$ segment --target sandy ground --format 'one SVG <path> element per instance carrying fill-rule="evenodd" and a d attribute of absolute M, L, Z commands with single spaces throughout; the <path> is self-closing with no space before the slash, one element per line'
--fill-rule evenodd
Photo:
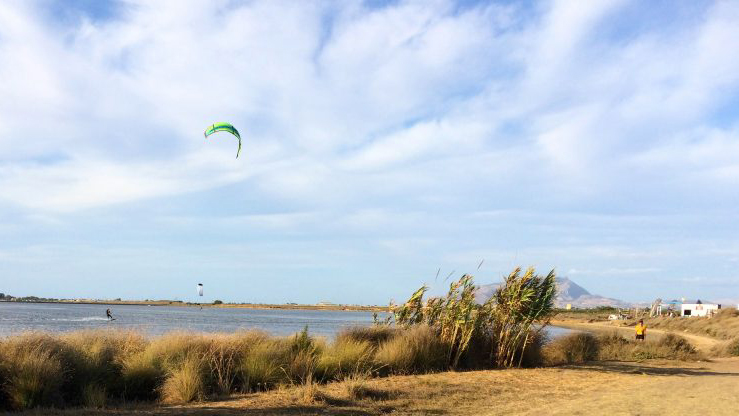
<path fill-rule="evenodd" d="M 149 405 L 124 409 L 51 411 L 27 412 L 31 414 L 88 415 L 95 414 L 142 415 L 378 415 L 382 414 L 475 415 L 519 414 L 526 415 L 674 415 L 700 411 L 701 416 L 739 414 L 739 359 L 718 359 L 710 362 L 653 361 L 646 363 L 630 363 L 610 362 L 551 368 L 453 372 L 415 376 L 399 376 L 365 381 L 360 384 L 369 397 L 360 398 L 349 393 L 348 383 L 335 383 L 315 389 L 290 388 L 264 393 L 235 396 L 225 400 L 191 404 L 183 406 Z"/>
<path fill-rule="evenodd" d="M 634 327 L 625 327 L 620 324 L 624 321 L 598 322 L 586 322 L 574 320 L 554 320 L 552 325 L 568 328 L 595 331 L 617 331 L 625 336 L 632 337 L 636 334 Z M 691 334 L 686 332 L 674 331 L 669 331 L 647 328 L 647 339 L 651 336 L 662 336 L 667 333 L 674 333 L 685 338 L 700 351 L 707 352 L 722 341 L 713 338 Z"/>

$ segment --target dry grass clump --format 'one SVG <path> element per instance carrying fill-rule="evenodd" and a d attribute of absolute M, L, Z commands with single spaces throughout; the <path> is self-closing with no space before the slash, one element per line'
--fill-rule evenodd
<path fill-rule="evenodd" d="M 3 390 L 8 399 L 8 406 L 13 409 L 23 409 L 44 406 L 59 406 L 63 401 L 61 388 L 64 375 L 64 371 L 62 363 L 56 352 L 41 345 L 34 345 L 27 348 L 25 342 L 15 342 L 3 345 L 3 372 L 6 376 Z"/>
<path fill-rule="evenodd" d="M 289 338 L 287 342 L 287 366 L 283 369 L 290 382 L 304 384 L 309 378 L 313 379 L 313 375 L 315 371 L 317 363 L 325 348 L 324 343 L 308 335 L 307 325 L 302 331 Z"/>
<path fill-rule="evenodd" d="M 176 368 L 169 370 L 161 390 L 162 400 L 166 403 L 180 403 L 201 400 L 205 397 L 205 382 L 204 361 L 203 357 L 195 353 L 191 353 L 183 358 L 178 364 Z"/>
<path fill-rule="evenodd" d="M 151 351 L 146 350 L 126 356 L 123 360 L 121 369 L 124 389 L 123 396 L 126 400 L 151 401 L 158 397 L 158 388 L 164 380 L 166 374 L 160 367 L 156 365 L 156 360 Z"/>
<path fill-rule="evenodd" d="M 566 364 L 582 363 L 595 360 L 598 356 L 599 347 L 599 343 L 595 336 L 589 333 L 578 332 L 554 339 L 543 348 L 543 353 L 546 363 L 551 365 Z"/>
<path fill-rule="evenodd" d="M 727 349 L 727 353 L 732 356 L 739 356 L 739 338 L 736 338 L 728 342 Z"/>
<path fill-rule="evenodd" d="M 265 391 L 274 387 L 283 379 L 284 373 L 282 369 L 286 360 L 287 354 L 285 343 L 278 340 L 261 340 L 250 347 L 237 370 L 240 376 L 242 389 L 245 392 Z"/>
<path fill-rule="evenodd" d="M 714 347 L 711 352 L 714 356 L 721 357 L 730 357 L 739 356 L 739 337 L 732 340 L 722 342 Z"/>
<path fill-rule="evenodd" d="M 324 400 L 325 396 L 322 394 L 319 383 L 310 375 L 300 384 L 293 390 L 293 399 L 301 404 L 310 405 Z"/>
<path fill-rule="evenodd" d="M 70 370 L 71 354 L 70 348 L 58 339 L 47 334 L 35 333 L 27 333 L 11 339 L 4 340 L 0 345 L 0 362 L 4 368 L 0 372 L 5 374 L 5 382 L 2 387 L 9 403 L 9 407 L 16 409 L 30 408 L 42 406 L 58 406 L 64 404 L 65 388 L 69 386 L 63 383 Z"/>
<path fill-rule="evenodd" d="M 391 399 L 393 395 L 390 391 L 371 387 L 366 383 L 371 374 L 364 372 L 357 372 L 344 378 L 343 382 L 343 388 L 348 398 L 352 400 L 363 400 L 367 399 L 374 400 L 387 400 Z"/>
<path fill-rule="evenodd" d="M 372 358 L 374 350 L 369 341 L 357 340 L 348 337 L 339 338 L 332 344 L 326 348 L 320 356 L 316 364 L 316 374 L 319 379 L 325 381 L 337 380 L 354 373 L 366 371 L 372 367 Z"/>
<path fill-rule="evenodd" d="M 342 342 L 348 340 L 363 342 L 364 341 L 369 342 L 372 347 L 376 348 L 381 344 L 386 342 L 393 338 L 398 334 L 400 330 L 389 326 L 378 325 L 367 327 L 351 327 L 343 330 L 337 334 L 336 339 L 337 342 Z"/>
<path fill-rule="evenodd" d="M 80 404 L 91 407 L 102 407 L 107 400 L 108 396 L 121 396 L 125 390 L 122 369 L 127 357 L 143 350 L 146 345 L 145 339 L 139 334 L 132 332 L 126 332 L 103 330 L 96 331 L 81 331 L 63 335 L 59 337 L 67 351 L 65 355 L 67 374 L 67 379 L 65 391 L 66 403 L 71 404 Z"/>
<path fill-rule="evenodd" d="M 423 325 L 419 325 L 404 330 L 399 335 L 380 345 L 375 355 L 374 360 L 379 372 L 383 374 L 408 374 L 438 371 L 446 367 L 446 354 L 449 348 L 439 338 L 433 328 Z"/>
<path fill-rule="evenodd" d="M 603 334 L 597 336 L 587 333 L 576 333 L 555 339 L 544 347 L 545 362 L 550 365 L 570 364 L 596 360 L 607 361 L 629 361 L 658 358 L 663 359 L 686 360 L 696 360 L 702 358 L 695 348 L 685 339 L 673 334 L 668 334 L 660 338 L 643 342 L 627 339 L 616 333 Z"/>
<path fill-rule="evenodd" d="M 98 385 L 93 385 L 91 384 L 84 387 L 82 393 L 82 402 L 85 407 L 90 408 L 100 409 L 105 407 L 107 403 L 108 399 L 108 395 L 105 387 Z"/>
<path fill-rule="evenodd" d="M 154 339 L 150 342 L 145 351 L 147 356 L 153 360 L 152 364 L 166 373 L 168 373 L 180 368 L 183 362 L 190 357 L 195 356 L 204 356 L 210 346 L 212 336 L 182 332 L 173 332 Z"/>

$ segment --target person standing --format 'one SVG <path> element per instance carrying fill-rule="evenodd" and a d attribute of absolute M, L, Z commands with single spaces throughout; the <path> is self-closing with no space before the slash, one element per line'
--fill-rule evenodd
<path fill-rule="evenodd" d="M 108 320 L 113 320 L 114 318 L 112 316 L 111 311 L 112 310 L 108 309 L 107 308 L 106 313 Z"/>
<path fill-rule="evenodd" d="M 639 322 L 636 326 L 635 331 L 636 329 L 636 340 L 640 340 L 644 342 L 646 333 L 647 328 L 644 324 L 643 320 L 639 320 Z"/>

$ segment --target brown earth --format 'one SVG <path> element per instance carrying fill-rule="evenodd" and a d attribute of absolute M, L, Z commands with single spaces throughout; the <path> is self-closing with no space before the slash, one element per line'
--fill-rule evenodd
<path fill-rule="evenodd" d="M 424 414 L 435 415 L 495 415 L 500 414 L 561 415 L 672 415 L 683 414 L 687 411 L 699 411 L 703 415 L 720 415 L 737 414 L 739 407 L 739 358 L 699 362 L 653 361 L 640 363 L 604 362 L 551 368 L 453 372 L 415 376 L 397 376 L 354 383 L 346 382 L 321 386 L 288 388 L 269 392 L 234 396 L 227 399 L 177 406 L 153 405 L 131 406 L 124 409 L 51 411 L 47 409 L 24 414 L 88 415 L 97 414 L 138 415 L 377 415 L 390 413 L 400 415 Z M 363 394 L 350 394 L 350 384 Z"/>

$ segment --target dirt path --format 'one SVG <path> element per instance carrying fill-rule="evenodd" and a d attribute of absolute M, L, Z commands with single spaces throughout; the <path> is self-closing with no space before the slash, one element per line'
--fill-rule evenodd
<path fill-rule="evenodd" d="M 313 389 L 293 388 L 263 393 L 242 395 L 223 400 L 177 406 L 145 406 L 118 410 L 106 409 L 104 414 L 123 415 L 320 415 L 410 415 L 425 414 L 448 415 L 496 415 L 500 414 L 547 415 L 682 415 L 687 411 L 698 411 L 704 416 L 736 414 L 739 407 L 739 359 L 723 359 L 710 362 L 655 361 L 644 363 L 609 362 L 552 368 L 497 370 L 392 377 L 369 380 L 359 384 L 359 395 L 351 395 L 348 383 L 335 383 Z M 27 414 L 47 415 L 90 415 L 104 413 L 99 410 L 44 411 Z"/>
<path fill-rule="evenodd" d="M 634 327 L 625 327 L 609 323 L 599 322 L 581 322 L 565 320 L 552 321 L 552 325 L 566 328 L 590 331 L 617 331 L 623 335 L 633 337 L 634 335 Z M 662 336 L 668 333 L 674 333 L 685 338 L 694 346 L 699 350 L 705 352 L 709 352 L 713 347 L 722 342 L 722 341 L 713 338 L 691 334 L 684 332 L 664 330 L 648 328 L 647 333 L 647 338 L 651 335 L 657 335 Z"/>

